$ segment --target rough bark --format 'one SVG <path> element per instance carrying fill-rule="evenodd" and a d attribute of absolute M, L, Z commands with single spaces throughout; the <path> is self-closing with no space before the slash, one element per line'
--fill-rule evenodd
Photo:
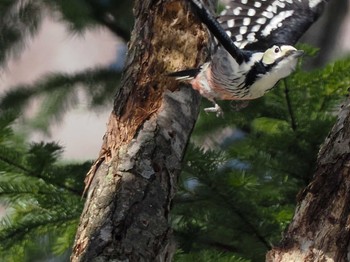
<path fill-rule="evenodd" d="M 100 154 L 89 173 L 89 190 L 77 233 L 71 260 L 78 261 L 170 261 L 174 249 L 171 239 L 171 230 L 168 223 L 169 213 L 176 188 L 176 184 L 181 168 L 181 163 L 187 143 L 198 114 L 200 96 L 188 86 L 181 86 L 175 81 L 166 76 L 167 72 L 198 66 L 207 57 L 208 43 L 208 35 L 203 27 L 189 12 L 186 1 L 176 0 L 140 0 L 135 2 L 134 13 L 136 21 L 129 45 L 129 51 L 121 87 L 116 97 L 113 111 L 110 117 Z"/>
<path fill-rule="evenodd" d="M 317 167 L 312 181 L 304 191 L 300 195 L 295 215 L 289 227 L 285 233 L 282 241 L 278 247 L 274 247 L 267 255 L 267 261 L 281 262 L 300 261 L 320 262 L 329 261 L 341 262 L 350 260 L 350 168 L 350 98 L 346 102 L 342 107 L 336 123 L 320 150 L 318 158 Z"/>

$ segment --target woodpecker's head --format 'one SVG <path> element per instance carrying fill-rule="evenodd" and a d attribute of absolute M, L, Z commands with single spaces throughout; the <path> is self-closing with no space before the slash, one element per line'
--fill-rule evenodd
<path fill-rule="evenodd" d="M 262 58 L 262 62 L 267 66 L 271 66 L 274 71 L 279 74 L 281 78 L 288 76 L 289 74 L 293 72 L 296 66 L 298 58 L 304 54 L 304 51 L 298 50 L 292 46 L 288 45 L 275 45 L 265 51 Z"/>

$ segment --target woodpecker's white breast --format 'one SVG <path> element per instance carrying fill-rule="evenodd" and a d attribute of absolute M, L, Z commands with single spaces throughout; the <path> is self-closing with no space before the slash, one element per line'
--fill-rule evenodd
<path fill-rule="evenodd" d="M 211 63 L 211 74 L 214 88 L 218 89 L 220 91 L 217 95 L 219 99 L 225 99 L 229 100 L 240 99 L 251 99 L 249 93 L 249 89 L 245 87 L 246 83 L 246 78 L 247 74 L 251 69 L 253 65 L 261 60 L 263 53 L 257 52 L 252 55 L 248 61 L 245 61 L 240 64 L 238 64 L 236 60 L 225 51 L 227 50 L 220 49 L 215 55 Z"/>

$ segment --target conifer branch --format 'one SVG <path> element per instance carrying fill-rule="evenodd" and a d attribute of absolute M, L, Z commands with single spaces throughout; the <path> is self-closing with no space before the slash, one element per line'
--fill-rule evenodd
<path fill-rule="evenodd" d="M 0 161 L 1 161 L 9 165 L 10 166 L 14 167 L 20 170 L 26 172 L 24 173 L 29 173 L 30 171 L 30 170 L 23 166 L 5 157 L 0 155 Z"/>
<path fill-rule="evenodd" d="M 6 225 L 2 225 L 2 228 L 0 232 L 0 242 L 7 243 L 3 245 L 0 245 L 0 251 L 3 247 L 7 247 L 12 244 L 9 240 L 14 238 L 14 242 L 16 238 L 16 237 L 20 237 L 24 235 L 29 234 L 34 231 L 41 227 L 51 225 L 56 225 L 65 224 L 72 220 L 76 220 L 77 218 L 77 214 L 73 213 L 71 215 L 67 216 L 52 217 L 52 215 L 50 215 L 50 219 L 45 220 L 41 220 L 43 216 L 40 216 L 40 219 L 36 219 L 36 221 L 27 221 L 24 223 L 15 223 L 19 226 L 14 226 L 6 227 Z"/>
<path fill-rule="evenodd" d="M 50 184 L 54 186 L 65 190 L 77 196 L 82 197 L 82 191 L 80 190 L 69 187 L 61 183 L 59 183 L 52 181 L 53 180 L 48 178 L 48 177 L 37 174 L 34 175 L 34 174 L 30 172 L 30 173 L 27 174 L 29 175 L 36 178 L 40 178 L 44 180 L 45 182 Z"/>
<path fill-rule="evenodd" d="M 80 196 L 82 195 L 82 192 L 83 191 L 68 187 L 63 184 L 59 183 L 57 183 L 48 178 L 48 177 L 37 174 L 34 175 L 31 170 L 3 156 L 0 156 L 0 161 L 1 161 L 22 171 L 25 172 L 26 175 L 37 178 L 40 178 L 54 186 L 61 188 L 75 195 Z"/>

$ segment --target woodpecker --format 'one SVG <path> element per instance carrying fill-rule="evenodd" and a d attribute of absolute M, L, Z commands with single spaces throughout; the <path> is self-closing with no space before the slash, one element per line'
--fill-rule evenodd
<path fill-rule="evenodd" d="M 205 112 L 215 112 L 217 116 L 222 115 L 222 111 L 216 100 L 252 100 L 262 96 L 273 88 L 278 81 L 290 75 L 295 69 L 299 58 L 304 52 L 292 46 L 319 16 L 323 10 L 326 0 L 229 0 L 224 10 L 216 20 L 199 0 L 190 0 L 191 6 L 202 22 L 215 37 L 218 44 L 210 60 L 198 68 L 184 70 L 168 74 L 178 80 L 189 81 L 193 88 L 199 92 L 202 96 L 213 102 L 214 107 L 205 108 Z"/>

